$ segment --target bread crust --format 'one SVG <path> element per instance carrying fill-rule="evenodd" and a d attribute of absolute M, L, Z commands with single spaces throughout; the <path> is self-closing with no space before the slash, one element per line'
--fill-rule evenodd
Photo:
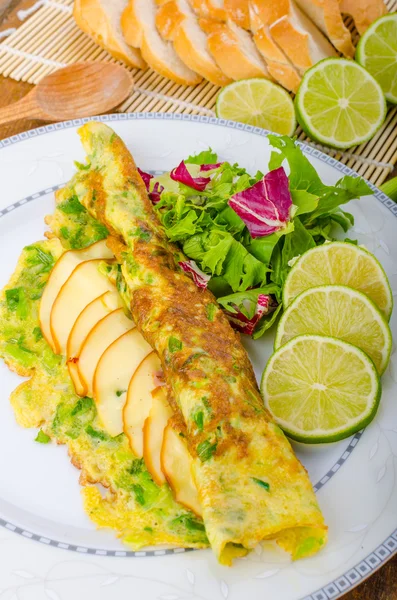
<path fill-rule="evenodd" d="M 350 32 L 344 24 L 341 13 L 339 0 L 296 0 L 297 4 L 328 38 L 338 51 L 348 57 L 354 58 L 355 51 Z"/>
<path fill-rule="evenodd" d="M 106 14 L 98 0 L 75 0 L 73 10 L 73 15 L 77 25 L 95 41 L 100 46 L 109 52 L 115 58 L 122 61 L 129 66 L 142 69 L 147 66 L 139 50 L 124 45 L 113 30 L 110 24 Z"/>
<path fill-rule="evenodd" d="M 180 58 L 174 55 L 181 68 L 172 69 L 171 61 L 164 60 L 160 52 L 156 52 L 155 45 L 146 31 L 139 17 L 139 5 L 137 5 L 136 0 L 129 0 L 128 8 L 123 12 L 122 25 L 123 32 L 128 43 L 132 42 L 139 45 L 142 56 L 149 66 L 158 73 L 163 76 L 182 85 L 196 85 L 202 81 L 202 76 L 193 70 L 189 68 L 185 61 L 179 62 Z M 153 33 L 156 37 L 160 35 L 155 27 Z M 158 41 L 164 44 L 170 43 L 159 39 Z M 168 2 L 160 9 L 168 7 Z M 150 2 L 153 0 L 145 0 Z"/>
<path fill-rule="evenodd" d="M 290 91 L 296 93 L 300 84 L 301 78 L 298 73 L 281 50 L 278 47 L 267 32 L 267 30 L 263 27 L 254 34 L 254 41 L 259 51 L 265 59 L 269 72 L 274 79 Z"/>
<path fill-rule="evenodd" d="M 158 9 L 156 17 L 156 25 L 164 40 L 168 40 L 173 42 L 175 50 L 181 60 L 191 69 L 196 72 L 215 85 L 222 86 L 226 85 L 232 81 L 224 74 L 210 54 L 207 47 L 208 53 L 207 57 L 196 48 L 194 40 L 188 35 L 189 18 L 180 7 L 177 0 L 170 0 Z"/>
<path fill-rule="evenodd" d="M 217 63 L 225 74 L 230 78 L 234 80 L 238 80 L 259 77 L 271 78 L 265 64 L 262 66 L 250 60 L 243 50 L 236 35 L 227 24 L 207 19 L 199 19 L 199 23 L 202 28 L 208 35 L 208 46 L 211 53 Z"/>
<path fill-rule="evenodd" d="M 383 1 L 383 0 L 340 0 L 340 9 L 342 13 L 349 14 L 354 19 L 355 25 L 360 35 L 363 35 L 374 20 L 387 13 L 387 9 Z"/>

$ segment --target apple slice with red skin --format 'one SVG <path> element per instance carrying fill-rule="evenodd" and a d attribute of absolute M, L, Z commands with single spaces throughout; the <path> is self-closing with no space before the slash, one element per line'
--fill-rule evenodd
<path fill-rule="evenodd" d="M 146 466 L 156 484 L 160 486 L 166 483 L 166 478 L 161 467 L 161 450 L 163 442 L 164 431 L 167 425 L 169 418 L 173 415 L 173 411 L 167 400 L 165 392 L 165 388 L 162 386 L 156 388 L 152 393 L 152 406 L 150 410 L 149 416 L 145 421 L 143 429 L 143 455 Z"/>
<path fill-rule="evenodd" d="M 197 516 L 202 517 L 202 509 L 200 504 L 197 489 L 192 474 L 191 468 L 193 459 L 190 454 L 185 440 L 181 437 L 177 431 L 173 429 L 171 424 L 167 424 L 163 434 L 163 440 L 160 459 L 161 463 L 161 469 L 165 476 L 172 490 L 175 500 L 194 512 Z"/>
<path fill-rule="evenodd" d="M 114 310 L 98 321 L 88 334 L 81 347 L 78 363 L 76 363 L 81 383 L 84 396 L 93 397 L 94 391 L 93 389 L 94 377 L 97 366 L 103 354 L 110 345 L 118 338 L 125 333 L 135 328 L 135 323 L 129 318 L 126 315 L 123 308 L 119 308 Z"/>
<path fill-rule="evenodd" d="M 128 386 L 141 361 L 153 350 L 136 328 L 125 333 L 115 340 L 103 353 L 97 365 L 94 376 L 93 395 L 97 408 L 98 414 L 106 431 L 113 437 L 123 433 L 123 409 L 125 404 Z"/>
<path fill-rule="evenodd" d="M 91 331 L 97 324 L 102 319 L 118 308 L 122 307 L 122 302 L 120 297 L 116 290 L 106 292 L 87 305 L 80 314 L 74 324 L 68 339 L 66 352 L 68 369 L 77 394 L 81 396 L 86 396 L 86 388 L 80 378 L 78 367 L 78 363 L 81 351 L 84 343 Z"/>
<path fill-rule="evenodd" d="M 98 259 L 104 259 L 106 260 L 114 258 L 112 251 L 106 246 L 106 240 L 102 240 L 92 245 L 80 250 L 74 250 L 66 251 L 58 260 L 52 270 L 40 301 L 39 314 L 40 327 L 44 337 L 55 353 L 57 348 L 52 335 L 50 323 L 50 317 L 53 305 L 61 289 L 73 272 L 77 265 L 89 260 Z"/>
<path fill-rule="evenodd" d="M 111 291 L 115 289 L 113 284 L 102 274 L 98 270 L 99 265 L 103 259 L 95 259 L 86 261 L 77 265 L 70 276 L 62 286 L 55 300 L 51 310 L 50 319 L 50 323 L 51 333 L 54 344 L 54 353 L 66 355 L 67 343 L 69 336 L 74 324 L 82 310 L 93 300 L 107 291 Z"/>
<path fill-rule="evenodd" d="M 124 431 L 129 440 L 131 449 L 138 458 L 143 458 L 143 429 L 145 421 L 149 415 L 152 404 L 152 392 L 159 384 L 157 380 L 158 375 L 162 373 L 160 360 L 155 352 L 151 352 L 141 363 L 131 379 L 128 389 L 126 403 L 124 407 L 123 414 Z"/>

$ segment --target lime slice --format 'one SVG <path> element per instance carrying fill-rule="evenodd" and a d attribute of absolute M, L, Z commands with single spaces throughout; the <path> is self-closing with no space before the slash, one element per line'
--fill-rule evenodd
<path fill-rule="evenodd" d="M 366 294 L 378 307 L 389 320 L 393 306 L 393 296 L 387 276 L 378 260 L 369 252 L 361 247 L 345 242 L 332 242 L 314 248 L 306 252 L 296 261 L 288 275 L 283 288 L 283 303 L 286 308 L 295 297 L 308 288 L 328 284 L 339 284 L 349 286 Z"/>
<path fill-rule="evenodd" d="M 307 334 L 315 334 L 335 337 L 355 345 L 363 350 L 373 361 L 380 374 L 386 369 L 390 356 L 392 341 L 390 329 L 384 317 L 376 305 L 363 293 L 346 286 L 328 285 L 307 289 L 298 296 L 287 309 L 280 319 L 276 334 L 275 345 L 276 349 L 283 345 L 296 336 Z"/>
<path fill-rule="evenodd" d="M 298 121 L 305 133 L 318 142 L 338 148 L 348 148 L 372 138 L 384 121 L 386 114 L 386 102 L 381 87 L 373 77 L 362 67 L 353 61 L 339 58 L 329 58 L 321 61 L 306 72 L 303 78 L 295 100 L 295 105 Z"/>
<path fill-rule="evenodd" d="M 371 73 L 380 85 L 388 101 L 394 104 L 397 104 L 397 12 L 384 16 L 376 20 L 368 29 L 360 40 L 356 52 L 356 60 Z"/>
<path fill-rule="evenodd" d="M 280 427 L 293 439 L 307 443 L 324 443 L 336 441 L 346 438 L 370 423 L 377 411 L 381 393 L 380 381 L 374 365 L 365 353 L 349 343 L 330 337 L 307 335 L 294 338 L 275 352 L 268 362 L 262 378 L 261 389 L 265 404 Z"/>
<path fill-rule="evenodd" d="M 216 112 L 217 117 L 229 120 L 236 121 L 262 128 L 281 134 L 292 135 L 296 128 L 296 122 L 294 106 L 291 98 L 284 88 L 266 79 L 255 78 L 234 82 L 223 88 L 217 97 Z"/>

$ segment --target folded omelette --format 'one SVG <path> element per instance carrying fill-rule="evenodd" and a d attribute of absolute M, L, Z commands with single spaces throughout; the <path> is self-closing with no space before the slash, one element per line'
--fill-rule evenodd
<path fill-rule="evenodd" d="M 25 375 L 34 374 L 31 380 L 21 385 L 13 394 L 12 401 L 19 422 L 25 426 L 40 426 L 59 442 L 68 444 L 72 462 L 82 470 L 86 509 L 96 525 L 115 528 L 125 542 L 135 548 L 150 544 L 168 543 L 197 548 L 210 545 L 221 563 L 230 565 L 234 557 L 243 555 L 263 540 L 274 540 L 296 560 L 314 554 L 326 543 L 327 529 L 306 471 L 295 456 L 289 443 L 264 407 L 246 351 L 210 292 L 198 288 L 177 264 L 185 259 L 178 247 L 168 241 L 156 216 L 132 157 L 122 140 L 105 124 L 90 122 L 79 131 L 87 156 L 87 163 L 58 195 L 58 202 L 67 202 L 69 197 L 81 205 L 81 211 L 57 211 L 48 222 L 53 232 L 66 247 L 81 247 L 109 235 L 107 243 L 116 256 L 118 265 L 117 288 L 126 302 L 138 329 L 160 358 L 164 373 L 168 398 L 183 429 L 193 461 L 192 467 L 204 521 L 175 501 L 167 484 L 159 486 L 153 481 L 143 462 L 134 456 L 124 435 L 111 438 L 104 432 L 92 399 L 76 397 L 62 356 L 55 356 L 37 332 L 37 298 L 28 298 L 29 325 L 6 301 L 7 289 L 0 299 L 0 352 L 12 368 Z M 64 250 L 58 238 L 26 248 L 7 290 L 24 289 L 26 276 L 43 288 L 53 264 Z M 37 266 L 32 273 L 32 254 L 41 252 L 51 257 L 37 279 Z M 98 482 L 110 490 L 103 498 L 97 488 L 86 484 Z"/>
<path fill-rule="evenodd" d="M 169 392 L 181 413 L 186 426 L 189 450 L 194 459 L 194 476 L 203 510 L 203 518 L 209 542 L 220 562 L 228 564 L 234 555 L 243 554 L 263 539 L 274 539 L 296 559 L 316 552 L 326 541 L 326 528 L 307 473 L 297 459 L 284 435 L 265 410 L 246 351 L 210 292 L 198 289 L 190 278 L 177 265 L 184 258 L 177 247 L 169 243 L 158 221 L 132 157 L 122 141 L 111 129 L 101 123 L 88 123 L 80 129 L 81 140 L 86 151 L 89 169 L 79 171 L 72 183 L 79 202 L 112 234 L 109 243 L 118 258 L 129 298 L 131 311 L 136 325 L 161 359 Z"/>

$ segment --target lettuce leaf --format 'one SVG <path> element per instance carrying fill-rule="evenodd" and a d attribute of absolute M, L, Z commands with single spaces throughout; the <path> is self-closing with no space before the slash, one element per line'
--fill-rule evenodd
<path fill-rule="evenodd" d="M 222 276 L 223 280 L 235 291 L 244 290 L 248 288 L 263 284 L 267 280 L 268 267 L 249 253 L 247 249 L 227 231 L 214 229 L 192 237 L 183 244 L 183 252 L 197 263 L 203 271 L 209 273 L 213 276 Z"/>
<path fill-rule="evenodd" d="M 298 216 L 294 220 L 294 231 L 283 238 L 282 243 L 277 245 L 274 250 L 271 258 L 272 270 L 270 277 L 273 282 L 282 288 L 287 275 L 292 265 L 291 261 L 297 258 L 311 248 L 315 247 L 316 243 L 311 232 L 304 227 Z"/>
<path fill-rule="evenodd" d="M 294 204 L 299 207 L 297 214 L 308 214 L 308 222 L 313 223 L 317 217 L 327 215 L 340 206 L 350 201 L 373 193 L 365 181 L 359 177 L 345 176 L 333 186 L 324 185 L 315 169 L 299 147 L 291 138 L 269 134 L 268 138 L 271 145 L 280 152 L 272 151 L 269 167 L 270 170 L 279 168 L 286 160 L 290 169 L 289 178 L 290 189 Z"/>
<path fill-rule="evenodd" d="M 211 148 L 203 151 L 198 154 L 189 156 L 185 161 L 185 163 L 190 164 L 202 165 L 205 164 L 213 164 L 218 162 L 218 158 L 217 153 L 213 152 Z"/>

